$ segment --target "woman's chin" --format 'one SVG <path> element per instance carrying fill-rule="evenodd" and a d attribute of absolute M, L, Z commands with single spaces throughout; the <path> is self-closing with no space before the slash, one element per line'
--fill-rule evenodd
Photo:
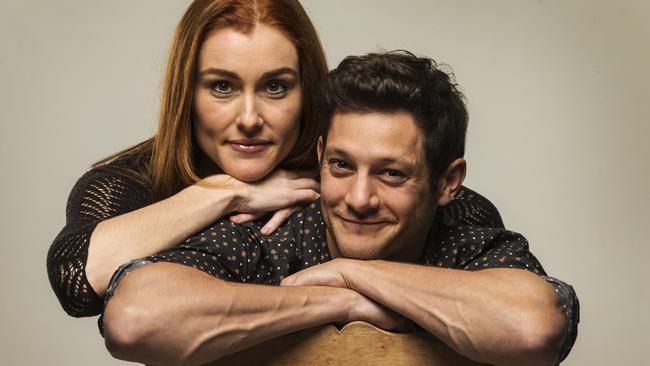
<path fill-rule="evenodd" d="M 270 166 L 266 164 L 256 164 L 248 162 L 247 163 L 237 164 L 232 164 L 232 166 L 225 166 L 223 170 L 225 174 L 227 174 L 236 179 L 245 182 L 250 183 L 258 181 L 264 178 L 272 172 L 275 166 Z"/>

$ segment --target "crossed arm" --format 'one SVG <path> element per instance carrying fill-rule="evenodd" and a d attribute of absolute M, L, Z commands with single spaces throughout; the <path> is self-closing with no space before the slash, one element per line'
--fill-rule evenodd
<path fill-rule="evenodd" d="M 402 329 L 409 318 L 460 353 L 477 361 L 498 365 L 553 365 L 558 356 L 565 336 L 566 323 L 559 300 L 551 287 L 542 278 L 522 270 L 494 269 L 473 272 L 391 262 L 337 259 L 305 270 L 286 278 L 279 287 L 230 283 L 215 278 L 192 268 L 170 263 L 155 263 L 134 271 L 124 278 L 105 310 L 104 321 L 107 348 L 116 358 L 158 365 L 199 365 L 278 336 L 327 323 L 345 323 L 355 320 L 367 321 L 387 330 Z"/>
<path fill-rule="evenodd" d="M 351 289 L 389 308 L 416 323 L 459 353 L 479 362 L 497 365 L 553 365 L 559 357 L 566 335 L 566 321 L 560 300 L 552 287 L 541 277 L 521 269 L 488 269 L 476 272 L 383 261 L 363 261 L 347 259 L 337 259 L 297 273 L 282 282 L 282 286 L 309 286 L 318 285 Z"/>
<path fill-rule="evenodd" d="M 327 323 L 345 323 L 355 320 L 364 320 L 386 329 L 396 329 L 404 324 L 404 320 L 396 314 L 350 289 L 324 286 L 277 287 L 226 282 L 192 268 L 173 263 L 154 263 L 129 273 L 121 282 L 105 309 L 103 322 L 107 348 L 114 357 L 125 360 L 158 365 L 199 365 L 278 336 Z"/>

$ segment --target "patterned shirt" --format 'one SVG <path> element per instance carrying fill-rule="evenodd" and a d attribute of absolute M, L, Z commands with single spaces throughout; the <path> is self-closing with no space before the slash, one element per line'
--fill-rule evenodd
<path fill-rule="evenodd" d="M 107 302 L 120 280 L 130 271 L 147 264 L 157 262 L 171 262 L 190 266 L 224 280 L 246 283 L 277 285 L 286 277 L 303 269 L 329 261 L 331 257 L 325 239 L 325 225 L 322 218 L 319 201 L 315 201 L 309 206 L 294 215 L 269 237 L 259 233 L 265 219 L 243 224 L 235 224 L 226 219 L 218 221 L 176 247 L 142 259 L 132 261 L 120 267 L 111 280 L 106 298 Z M 490 268 L 515 268 L 530 271 L 544 277 L 556 290 L 563 304 L 568 324 L 566 341 L 562 353 L 561 359 L 565 358 L 574 343 L 577 334 L 578 312 L 578 300 L 571 286 L 546 275 L 541 265 L 528 249 L 528 241 L 521 235 L 504 229 L 462 225 L 436 224 L 432 230 L 419 263 L 425 265 L 452 269 L 479 270 Z"/>

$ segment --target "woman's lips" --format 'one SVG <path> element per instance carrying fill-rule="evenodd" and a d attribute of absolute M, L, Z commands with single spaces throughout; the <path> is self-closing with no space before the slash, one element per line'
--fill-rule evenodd
<path fill-rule="evenodd" d="M 270 142 L 263 140 L 250 140 L 241 139 L 237 140 L 229 140 L 228 143 L 235 151 L 243 153 L 252 154 L 258 153 L 264 150 L 270 146 Z"/>

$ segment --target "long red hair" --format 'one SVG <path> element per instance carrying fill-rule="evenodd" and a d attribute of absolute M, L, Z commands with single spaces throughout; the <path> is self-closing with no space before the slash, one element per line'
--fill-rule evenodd
<path fill-rule="evenodd" d="M 319 119 L 314 114 L 314 93 L 324 78 L 328 70 L 324 53 L 315 29 L 301 4 L 296 0 L 195 0 L 188 8 L 177 27 L 169 54 L 164 80 L 158 127 L 154 136 L 150 139 L 95 163 L 92 168 L 116 170 L 151 188 L 152 200 L 157 201 L 173 195 L 188 186 L 200 180 L 196 166 L 198 147 L 194 140 L 192 125 L 192 111 L 200 48 L 207 34 L 214 29 L 231 27 L 245 33 L 251 32 L 257 24 L 264 24 L 282 31 L 293 43 L 298 51 L 303 97 L 302 115 L 300 122 L 300 133 L 296 144 L 288 155 L 280 164 L 281 168 L 290 170 L 317 171 L 317 161 L 315 149 L 320 126 Z M 125 158 L 136 158 L 136 164 L 129 168 L 123 168 L 118 164 L 110 164 Z"/>

